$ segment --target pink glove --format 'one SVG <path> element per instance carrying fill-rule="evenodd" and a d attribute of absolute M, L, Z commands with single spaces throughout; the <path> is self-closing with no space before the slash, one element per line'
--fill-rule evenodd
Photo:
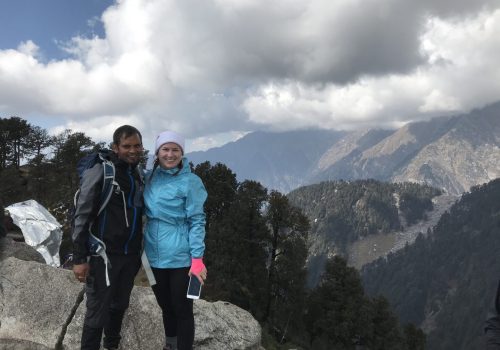
<path fill-rule="evenodd" d="M 195 275 L 200 277 L 200 273 L 205 270 L 206 270 L 206 268 L 203 262 L 203 259 L 201 258 L 192 258 L 192 260 L 190 272 Z"/>

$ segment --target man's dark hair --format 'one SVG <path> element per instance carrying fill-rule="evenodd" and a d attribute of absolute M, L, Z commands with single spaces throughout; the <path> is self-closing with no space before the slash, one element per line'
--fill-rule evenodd
<path fill-rule="evenodd" d="M 123 125 L 118 128 L 115 131 L 113 135 L 113 143 L 118 146 L 119 145 L 122 138 L 127 138 L 136 134 L 138 135 L 142 144 L 142 136 L 138 129 L 132 126 L 128 125 Z"/>

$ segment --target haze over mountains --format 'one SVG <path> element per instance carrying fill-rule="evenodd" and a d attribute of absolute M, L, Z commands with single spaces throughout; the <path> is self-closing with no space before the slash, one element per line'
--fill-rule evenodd
<path fill-rule="evenodd" d="M 236 141 L 220 147 L 198 152 L 189 153 L 188 158 L 196 164 L 206 161 L 224 163 L 235 172 L 240 180 L 247 179 L 257 180 L 270 189 L 276 189 L 286 193 L 301 186 L 328 180 L 348 180 L 372 178 L 380 181 L 395 182 L 408 181 L 427 184 L 442 189 L 451 194 L 460 194 L 468 190 L 473 186 L 485 183 L 500 176 L 500 102 L 463 115 L 434 118 L 428 121 L 408 124 L 396 130 L 371 129 L 359 131 L 348 131 L 309 130 L 278 133 L 262 132 L 254 132 Z"/>

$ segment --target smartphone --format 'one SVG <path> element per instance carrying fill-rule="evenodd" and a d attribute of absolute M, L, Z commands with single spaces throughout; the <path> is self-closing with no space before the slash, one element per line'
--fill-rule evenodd
<path fill-rule="evenodd" d="M 201 291 L 201 287 L 202 287 L 201 283 L 195 275 L 194 274 L 190 276 L 190 278 L 187 293 L 187 298 L 194 299 L 199 299 L 200 297 Z"/>

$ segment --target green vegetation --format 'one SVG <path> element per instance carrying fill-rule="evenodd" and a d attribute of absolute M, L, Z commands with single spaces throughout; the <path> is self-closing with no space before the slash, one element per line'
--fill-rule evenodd
<path fill-rule="evenodd" d="M 288 196 L 291 202 L 302 210 L 312 223 L 311 228 L 311 235 L 319 235 L 325 237 L 340 253 L 345 254 L 348 245 L 364 236 L 377 233 L 386 233 L 400 229 L 402 225 L 398 213 L 398 208 L 408 225 L 425 218 L 425 212 L 433 209 L 432 198 L 442 193 L 441 191 L 428 186 L 411 183 L 385 183 L 374 180 L 357 180 L 355 181 L 342 181 L 328 182 L 302 187 L 291 192 Z"/>
<path fill-rule="evenodd" d="M 412 246 L 408 246 L 400 252 L 390 255 L 385 259 L 380 259 L 365 268 L 363 274 L 364 286 L 371 295 L 384 295 L 391 303 L 402 321 L 419 325 L 425 323 L 428 329 L 428 349 L 480 349 L 485 348 L 482 329 L 488 310 L 492 305 L 499 276 L 500 266 L 499 252 L 500 248 L 500 180 L 495 180 L 487 184 L 474 188 L 450 209 L 449 213 L 444 214 L 432 232 L 425 237 L 420 236 Z"/>
<path fill-rule="evenodd" d="M 271 349 L 287 349 L 291 348 L 314 349 L 423 349 L 425 335 L 412 325 L 401 326 L 383 297 L 366 297 L 358 271 L 346 265 L 346 261 L 338 256 L 326 261 L 326 268 L 317 287 L 311 290 L 306 288 L 307 238 L 311 228 L 306 211 L 293 204 L 289 197 L 275 191 L 269 191 L 256 181 L 238 182 L 234 173 L 223 164 L 212 164 L 205 162 L 193 168 L 202 179 L 209 194 L 206 205 L 207 227 L 205 260 L 210 273 L 203 296 L 209 300 L 225 300 L 250 311 L 264 328 L 264 347 Z M 67 215 L 77 186 L 76 162 L 85 154 L 105 146 L 95 143 L 82 133 L 74 133 L 69 130 L 50 138 L 45 130 L 30 125 L 20 118 L 13 117 L 8 119 L 0 119 L 0 175 L 0 195 L 5 205 L 33 198 L 50 210 L 64 226 L 64 243 L 60 256 L 69 251 L 69 228 Z M 382 229 L 398 227 L 397 212 L 392 204 L 393 192 L 383 189 L 384 184 L 368 181 L 357 187 L 343 182 L 338 185 L 346 189 L 346 206 L 335 211 L 329 222 L 353 233 L 345 239 L 339 235 L 338 239 L 348 241 L 355 237 Z M 367 187 L 382 188 L 375 194 L 369 194 Z M 358 209 L 353 215 L 347 206 L 348 201 Z M 325 217 L 331 208 L 326 205 L 321 209 Z"/>

